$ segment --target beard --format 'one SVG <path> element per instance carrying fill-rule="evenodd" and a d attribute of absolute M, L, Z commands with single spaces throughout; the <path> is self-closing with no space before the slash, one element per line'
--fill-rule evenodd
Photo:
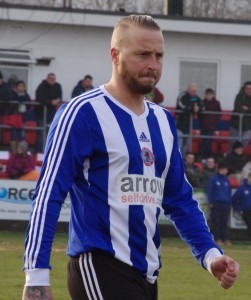
<path fill-rule="evenodd" d="M 140 94 L 144 95 L 149 93 L 152 92 L 158 81 L 157 76 L 154 71 L 147 71 L 143 73 L 139 74 L 138 78 L 136 78 L 130 75 L 130 72 L 129 72 L 125 62 L 123 60 L 121 68 L 121 75 L 123 79 L 123 80 L 131 90 Z M 143 83 L 140 79 L 145 77 L 148 77 L 154 79 L 147 82 Z"/>

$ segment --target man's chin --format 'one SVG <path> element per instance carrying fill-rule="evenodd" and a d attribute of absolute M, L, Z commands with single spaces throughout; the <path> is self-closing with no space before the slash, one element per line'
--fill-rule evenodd
<path fill-rule="evenodd" d="M 137 93 L 144 95 L 152 92 L 153 88 L 145 87 L 141 87 L 143 86 L 139 87 L 138 87 L 134 89 Z"/>
<path fill-rule="evenodd" d="M 147 94 L 152 92 L 155 86 L 155 84 L 150 85 L 142 86 L 142 88 L 143 94 Z"/>
<path fill-rule="evenodd" d="M 139 82 L 130 82 L 130 84 L 129 84 L 133 90 L 134 89 L 137 92 L 144 95 L 150 93 L 151 93 L 154 88 L 156 84 L 156 82 L 154 81 L 148 82 L 150 81 L 145 82 L 141 81 L 142 82 L 137 81 Z"/>

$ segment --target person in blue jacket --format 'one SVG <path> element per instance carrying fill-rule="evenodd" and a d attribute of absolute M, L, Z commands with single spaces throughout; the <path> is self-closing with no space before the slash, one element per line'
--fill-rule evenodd
<path fill-rule="evenodd" d="M 242 217 L 243 220 L 247 226 L 248 239 L 251 241 L 251 173 L 249 173 L 247 179 L 244 179 L 243 184 L 236 190 L 232 196 L 232 203 L 234 210 L 238 212 Z"/>
<path fill-rule="evenodd" d="M 231 188 L 230 183 L 227 177 L 228 169 L 225 163 L 221 162 L 218 165 L 217 173 L 212 176 L 209 180 L 207 188 L 207 193 L 209 205 L 211 209 L 211 230 L 215 240 L 217 244 L 224 244 L 222 243 L 230 244 L 230 241 L 228 239 L 228 222 L 231 204 Z"/>

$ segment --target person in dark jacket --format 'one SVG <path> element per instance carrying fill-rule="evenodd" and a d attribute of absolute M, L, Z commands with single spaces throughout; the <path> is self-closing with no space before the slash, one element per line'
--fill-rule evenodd
<path fill-rule="evenodd" d="M 211 209 L 210 217 L 211 219 L 211 230 L 216 242 L 220 245 L 221 243 L 231 244 L 228 238 L 228 221 L 230 212 L 231 202 L 231 188 L 230 183 L 227 177 L 228 169 L 226 165 L 222 161 L 218 165 L 218 169 L 216 174 L 212 176 L 209 180 L 207 188 L 207 192 L 208 202 Z"/>
<path fill-rule="evenodd" d="M 8 107 L 7 103 L 11 100 L 11 93 L 8 85 L 3 79 L 3 75 L 1 71 L 0 72 L 0 122 L 3 123 L 3 117 L 5 116 L 7 107 Z M 1 143 L 2 130 L 0 127 L 0 141 Z"/>
<path fill-rule="evenodd" d="M 10 112 L 13 113 L 23 113 L 27 111 L 30 107 L 31 106 L 27 103 L 24 102 L 31 102 L 31 99 L 29 95 L 26 90 L 26 86 L 24 81 L 20 80 L 18 80 L 15 84 L 15 85 L 12 91 L 12 97 L 11 97 L 13 101 L 17 101 L 18 102 L 17 106 L 16 104 L 11 107 Z"/>
<path fill-rule="evenodd" d="M 242 177 L 242 171 L 245 165 L 249 160 L 249 158 L 244 152 L 244 148 L 243 144 L 239 141 L 235 141 L 232 147 L 232 148 L 231 152 L 227 155 L 224 161 L 227 165 L 229 171 L 228 176 L 230 180 L 232 187 L 239 187 L 241 183 Z"/>
<path fill-rule="evenodd" d="M 5 105 L 11 100 L 11 91 L 8 85 L 3 79 L 3 75 L 1 71 L 0 72 L 0 115 L 5 115 L 7 107 L 9 106 Z"/>
<path fill-rule="evenodd" d="M 242 185 L 238 188 L 232 196 L 232 202 L 234 210 L 238 212 L 247 226 L 248 239 L 251 241 L 251 173 L 248 173 L 248 178 L 244 180 Z"/>
<path fill-rule="evenodd" d="M 204 188 L 206 188 L 209 180 L 213 174 L 214 175 L 217 171 L 217 169 L 215 159 L 213 156 L 209 156 L 208 158 L 207 156 L 205 163 L 203 165 L 203 170 L 201 171 L 202 175 L 202 179 L 201 186 Z"/>
<path fill-rule="evenodd" d="M 24 82 L 25 81 L 19 80 L 15 83 L 13 90 L 12 91 L 12 100 L 17 102 L 17 103 L 10 105 L 8 112 L 10 114 L 16 114 L 21 116 L 22 121 L 23 123 L 25 115 L 26 111 L 32 107 L 25 102 L 31 102 L 31 99 L 29 95 L 26 90 L 26 86 Z M 13 128 L 11 131 L 11 141 L 13 142 L 26 139 L 25 138 L 25 132 L 23 128 L 17 129 L 19 128 Z"/>
<path fill-rule="evenodd" d="M 56 81 L 56 77 L 54 73 L 49 73 L 46 80 L 43 80 L 39 85 L 36 90 L 36 101 L 42 105 L 36 105 L 34 108 L 35 116 L 39 126 L 45 126 L 51 123 L 56 112 L 62 101 L 62 89 L 60 84 Z M 37 139 L 37 152 L 43 152 L 42 132 L 43 131 L 39 131 Z M 44 116 L 44 106 L 48 110 L 46 116 Z M 46 124 L 44 122 L 44 117 L 46 117 Z"/>
<path fill-rule="evenodd" d="M 47 109 L 47 123 L 51 123 L 56 111 L 62 100 L 62 90 L 61 85 L 57 82 L 56 81 L 56 77 L 54 73 L 50 73 L 47 75 L 47 79 L 42 81 L 39 85 L 36 90 L 36 101 L 40 103 L 42 105 L 40 106 L 36 106 L 35 109 L 35 113 L 38 118 L 42 120 L 43 120 L 43 109 L 45 105 Z"/>
<path fill-rule="evenodd" d="M 179 146 L 182 154 L 184 157 L 187 151 L 188 143 L 188 137 L 189 131 L 192 125 L 191 123 L 190 125 L 191 120 L 191 116 L 193 116 L 193 118 L 198 117 L 198 114 L 202 111 L 203 105 L 201 100 L 197 94 L 197 88 L 195 84 L 190 84 L 187 89 L 187 91 L 180 95 L 180 96 L 177 101 L 176 109 L 180 111 L 182 111 L 175 114 L 176 121 L 177 125 L 177 130 L 179 141 Z"/>
<path fill-rule="evenodd" d="M 219 101 L 215 98 L 215 93 L 213 89 L 209 88 L 205 90 L 205 98 L 203 101 L 203 112 L 205 112 L 200 115 L 200 121 L 201 131 L 202 135 L 209 136 L 213 137 L 212 136 L 215 130 L 216 130 L 216 126 L 220 118 L 220 114 L 217 113 L 221 112 L 221 106 Z M 202 140 L 201 151 L 202 157 L 205 158 L 213 154 L 212 149 L 212 138 L 203 138 Z M 209 112 L 214 112 L 211 114 L 207 113 Z"/>
<path fill-rule="evenodd" d="M 184 171 L 187 178 L 189 182 L 193 188 L 197 188 L 202 187 L 202 173 L 198 166 L 196 166 L 195 161 L 195 156 L 192 152 L 188 152 L 185 157 L 184 166 Z"/>
<path fill-rule="evenodd" d="M 249 161 L 249 157 L 244 153 L 244 145 L 239 141 L 235 141 L 232 147 L 232 149 L 230 153 L 226 156 L 225 161 L 229 170 L 229 175 L 236 175 L 236 174 L 240 177 L 241 172 L 246 163 Z"/>
<path fill-rule="evenodd" d="M 80 80 L 76 86 L 74 88 L 72 92 L 72 98 L 76 97 L 89 90 L 94 88 L 93 85 L 93 77 L 90 75 L 85 75 L 84 79 Z"/>
<path fill-rule="evenodd" d="M 238 115 L 233 115 L 230 121 L 230 129 L 231 137 L 235 137 L 236 139 L 239 135 L 239 131 L 241 127 L 242 141 L 242 143 L 245 145 L 249 142 L 251 133 L 251 81 L 247 81 L 249 82 L 245 82 L 239 93 L 237 95 L 235 99 L 233 113 L 238 113 L 243 114 L 242 122 L 240 122 L 240 116 Z"/>

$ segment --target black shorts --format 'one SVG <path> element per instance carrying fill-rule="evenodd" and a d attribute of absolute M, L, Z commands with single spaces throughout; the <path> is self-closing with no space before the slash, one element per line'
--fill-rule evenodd
<path fill-rule="evenodd" d="M 134 268 L 99 250 L 92 251 L 94 252 L 85 253 L 79 257 L 70 258 L 67 270 L 67 280 L 69 292 L 72 300 L 157 300 L 158 289 L 157 288 L 157 280 L 154 284 L 150 284 L 146 279 L 136 272 Z"/>

